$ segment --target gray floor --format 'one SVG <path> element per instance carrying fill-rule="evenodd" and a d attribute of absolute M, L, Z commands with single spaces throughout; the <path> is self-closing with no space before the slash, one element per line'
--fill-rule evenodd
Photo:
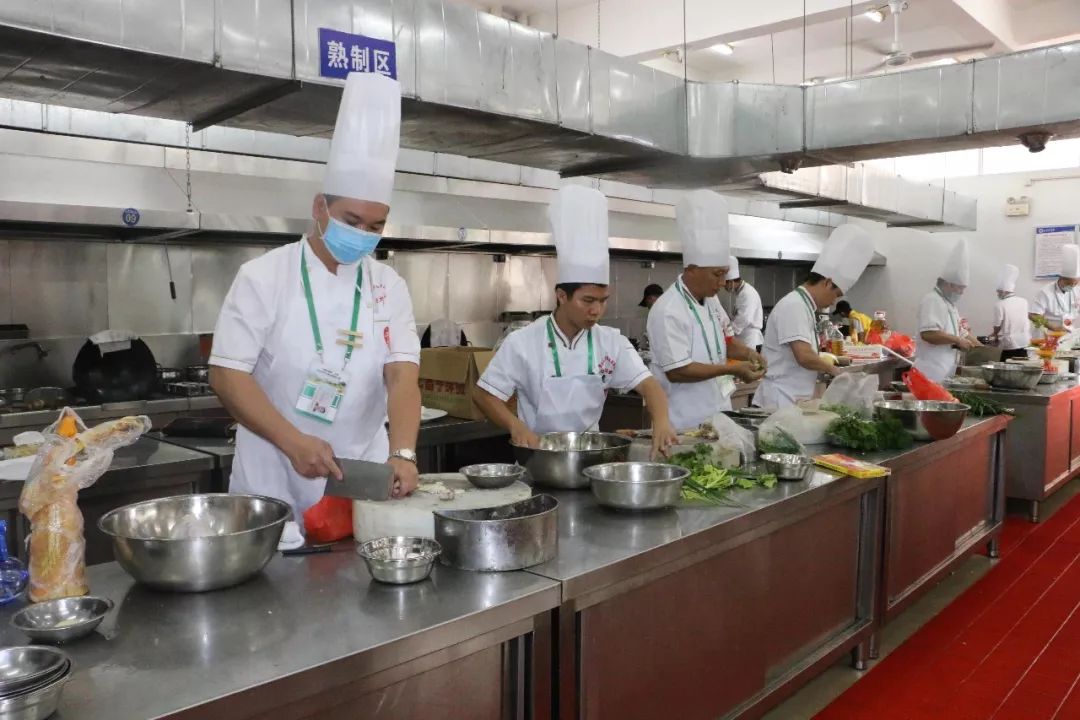
<path fill-rule="evenodd" d="M 995 562 L 981 555 L 971 557 L 952 574 L 910 607 L 883 630 L 881 637 L 881 660 L 912 635 L 925 623 L 988 572 Z M 852 685 L 864 674 L 851 669 L 849 661 L 845 658 L 813 680 L 785 702 L 764 716 L 764 720 L 809 720 Z M 1041 505 L 1040 511 L 1044 522 L 1068 500 L 1080 492 L 1080 477 L 1071 482 Z M 1008 513 L 1015 518 L 1026 515 L 1027 504 L 1009 504 Z"/>

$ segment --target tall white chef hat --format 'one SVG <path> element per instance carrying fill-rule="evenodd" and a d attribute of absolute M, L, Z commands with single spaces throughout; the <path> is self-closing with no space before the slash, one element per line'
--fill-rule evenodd
<path fill-rule="evenodd" d="M 323 191 L 327 194 L 380 203 L 389 205 L 393 189 L 396 164 L 400 141 L 401 95 L 399 82 L 390 78 L 376 73 L 350 73 L 347 77 L 339 108 L 323 183 Z"/>
<path fill-rule="evenodd" d="M 1073 279 L 1080 278 L 1080 247 L 1073 243 L 1063 244 L 1062 251 L 1061 266 L 1059 274 L 1062 278 Z"/>
<path fill-rule="evenodd" d="M 729 269 L 725 279 L 729 280 L 736 280 L 741 278 L 739 262 L 737 258 L 734 255 L 730 256 L 728 265 Z"/>
<path fill-rule="evenodd" d="M 1019 268 L 1011 264 L 1006 264 L 1000 270 L 997 282 L 996 290 L 1006 292 L 1014 292 L 1016 288 L 1016 284 L 1019 277 Z"/>
<path fill-rule="evenodd" d="M 567 185 L 560 189 L 549 207 L 549 216 L 557 252 L 558 283 L 584 283 L 606 285 L 610 283 L 609 268 L 608 205 L 606 197 L 598 190 L 578 185 Z"/>
<path fill-rule="evenodd" d="M 969 244 L 966 237 L 961 237 L 956 243 L 939 277 L 947 282 L 967 287 L 970 279 Z"/>
<path fill-rule="evenodd" d="M 867 232 L 858 226 L 847 224 L 835 229 L 825 243 L 817 260 L 812 268 L 813 272 L 830 279 L 845 293 L 851 290 L 873 257 L 875 251 L 873 241 Z"/>
<path fill-rule="evenodd" d="M 696 190 L 684 195 L 676 204 L 676 218 L 682 249 L 684 267 L 694 265 L 701 267 L 727 267 L 730 260 L 730 253 L 728 207 L 724 198 L 714 192 L 706 190 Z"/>

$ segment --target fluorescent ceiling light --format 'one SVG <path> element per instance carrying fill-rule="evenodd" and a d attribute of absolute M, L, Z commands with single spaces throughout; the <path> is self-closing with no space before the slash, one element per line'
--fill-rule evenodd
<path fill-rule="evenodd" d="M 731 55 L 734 53 L 734 49 L 732 45 L 725 43 L 719 43 L 710 47 L 711 50 L 725 56 Z"/>
<path fill-rule="evenodd" d="M 876 10 L 871 10 L 864 13 L 865 17 L 876 23 L 881 23 L 885 18 L 884 13 L 879 9 L 874 9 Z"/>

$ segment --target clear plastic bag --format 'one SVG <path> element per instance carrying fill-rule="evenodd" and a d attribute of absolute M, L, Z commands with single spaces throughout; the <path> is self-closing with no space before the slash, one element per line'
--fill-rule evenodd
<path fill-rule="evenodd" d="M 111 465 L 114 449 L 132 444 L 152 426 L 146 416 L 120 418 L 88 429 L 73 409 L 65 408 L 56 422 L 44 431 L 46 439 L 36 458 L 19 498 L 19 509 L 31 522 L 29 541 L 30 600 L 34 602 L 86 594 L 88 590 L 85 579 L 85 544 L 83 516 L 77 505 L 78 491 L 94 483 Z"/>
<path fill-rule="evenodd" d="M 776 430 L 781 427 L 798 445 L 814 445 L 826 442 L 826 430 L 829 424 L 839 416 L 834 413 L 824 411 L 811 407 L 803 407 L 799 405 L 793 405 L 779 410 L 764 421 L 758 429 L 760 443 L 763 438 L 766 445 L 783 445 L 786 439 Z M 799 452 L 806 455 L 805 446 Z"/>
<path fill-rule="evenodd" d="M 744 464 L 751 462 L 756 458 L 756 446 L 753 432 L 740 426 L 725 414 L 719 413 L 712 418 L 711 423 L 718 437 L 713 446 L 738 451 Z"/>
<path fill-rule="evenodd" d="M 872 418 L 874 410 L 873 405 L 878 393 L 879 379 L 877 375 L 859 372 L 842 374 L 834 379 L 824 393 L 820 400 L 819 407 L 840 406 L 848 408 L 856 412 L 863 418 Z"/>

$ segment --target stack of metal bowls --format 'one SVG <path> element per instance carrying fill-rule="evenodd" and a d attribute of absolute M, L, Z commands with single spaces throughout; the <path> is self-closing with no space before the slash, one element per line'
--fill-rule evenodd
<path fill-rule="evenodd" d="M 62 651 L 54 648 L 35 646 L 0 648 L 0 718 L 17 720 L 41 720 L 50 716 L 56 711 L 62 692 L 72 673 L 72 665 L 68 656 Z"/>

